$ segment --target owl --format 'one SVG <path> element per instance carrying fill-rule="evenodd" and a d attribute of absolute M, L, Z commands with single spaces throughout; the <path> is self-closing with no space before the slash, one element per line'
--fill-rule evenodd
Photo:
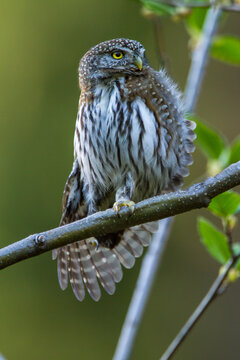
<path fill-rule="evenodd" d="M 76 122 L 74 141 L 74 160 L 72 170 L 65 186 L 63 197 L 61 225 L 81 219 L 98 211 L 113 207 L 117 215 L 123 206 L 128 207 L 130 214 L 134 209 L 134 204 L 146 198 L 178 189 L 182 184 L 183 178 L 189 174 L 188 165 L 192 164 L 193 141 L 195 137 L 194 123 L 186 119 L 180 92 L 164 70 L 156 71 L 149 66 L 145 56 L 145 49 L 138 41 L 121 38 L 103 42 L 90 49 L 81 59 L 79 67 L 79 83 L 81 92 Z M 149 245 L 152 233 L 157 230 L 157 222 L 153 222 L 89 239 L 81 240 L 53 251 L 53 258 L 57 260 L 59 282 L 62 289 L 66 289 L 69 280 L 76 298 L 81 301 L 84 299 L 86 290 L 95 301 L 99 301 L 101 294 L 100 283 L 109 295 L 115 292 L 116 284 L 122 279 L 122 264 L 126 269 L 134 266 L 135 258 L 142 255 L 143 247 Z"/>

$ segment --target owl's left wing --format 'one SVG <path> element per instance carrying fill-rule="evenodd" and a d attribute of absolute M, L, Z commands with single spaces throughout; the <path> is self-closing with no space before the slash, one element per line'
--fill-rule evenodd
<path fill-rule="evenodd" d="M 80 170 L 77 159 L 75 159 L 72 170 L 69 176 L 65 185 L 63 194 L 62 203 L 62 216 L 60 222 L 60 226 L 67 224 L 80 219 L 86 216 L 86 210 L 82 200 L 82 184 L 80 178 Z M 68 281 L 68 255 L 67 246 L 52 251 L 52 257 L 54 261 L 58 257 L 58 276 L 61 288 L 64 289 L 67 287 Z"/>
<path fill-rule="evenodd" d="M 84 208 L 80 209 L 83 206 L 82 187 L 80 170 L 77 159 L 73 162 L 73 167 L 65 185 L 63 194 L 62 203 L 62 216 L 60 222 L 60 226 L 77 220 L 82 218 L 86 216 L 86 211 Z"/>

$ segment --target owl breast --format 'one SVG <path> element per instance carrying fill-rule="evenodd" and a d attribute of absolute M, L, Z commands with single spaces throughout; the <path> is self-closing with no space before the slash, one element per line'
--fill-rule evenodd
<path fill-rule="evenodd" d="M 172 120 L 162 118 L 160 124 L 154 113 L 146 104 L 143 98 L 137 95 L 135 100 L 130 102 L 124 92 L 122 84 L 119 80 L 108 86 L 97 86 L 94 99 L 90 104 L 83 103 L 79 109 L 74 142 L 76 154 L 80 164 L 84 181 L 91 187 L 97 187 L 103 193 L 110 189 L 114 192 L 120 187 L 124 185 L 126 175 L 130 172 L 135 184 L 135 190 L 133 196 L 133 201 L 138 201 L 146 197 L 153 196 L 168 188 L 169 183 L 172 179 L 174 170 L 178 169 L 178 156 L 170 149 L 172 141 L 178 141 L 176 134 L 174 135 L 174 126 Z"/>

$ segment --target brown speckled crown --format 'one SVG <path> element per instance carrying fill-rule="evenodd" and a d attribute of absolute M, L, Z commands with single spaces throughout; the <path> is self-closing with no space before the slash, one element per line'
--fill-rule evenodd
<path fill-rule="evenodd" d="M 84 57 L 90 55 L 96 55 L 106 51 L 107 50 L 111 52 L 111 51 L 115 50 L 118 46 L 125 47 L 126 47 L 134 51 L 137 50 L 144 49 L 144 47 L 138 41 L 134 40 L 127 39 L 123 38 L 118 38 L 120 39 L 114 39 L 105 41 L 93 47 L 86 53 Z"/>
<path fill-rule="evenodd" d="M 135 40 L 121 38 L 117 39 L 114 39 L 103 42 L 93 47 L 84 55 L 80 61 L 79 68 L 79 78 L 80 86 L 81 90 L 85 89 L 86 90 L 90 85 L 92 81 L 92 75 L 99 70 L 98 55 L 106 53 L 110 53 L 121 48 L 126 48 L 134 52 L 143 53 L 145 50 L 141 43 Z"/>

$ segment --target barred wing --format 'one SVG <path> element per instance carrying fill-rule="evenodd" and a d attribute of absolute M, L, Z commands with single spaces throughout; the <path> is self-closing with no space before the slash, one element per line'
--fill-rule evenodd
<path fill-rule="evenodd" d="M 176 85 L 167 75 L 164 69 L 157 71 L 152 70 L 156 78 L 153 96 L 148 104 L 154 115 L 156 123 L 156 130 L 159 136 L 159 141 L 156 153 L 158 160 L 165 167 L 170 164 L 169 177 L 169 186 L 163 190 L 170 191 L 177 190 L 183 183 L 183 178 L 189 175 L 189 171 L 188 166 L 192 164 L 193 160 L 191 154 L 195 149 L 193 142 L 197 136 L 193 131 L 197 125 L 192 121 L 186 119 L 184 105 L 181 94 L 178 90 Z"/>

